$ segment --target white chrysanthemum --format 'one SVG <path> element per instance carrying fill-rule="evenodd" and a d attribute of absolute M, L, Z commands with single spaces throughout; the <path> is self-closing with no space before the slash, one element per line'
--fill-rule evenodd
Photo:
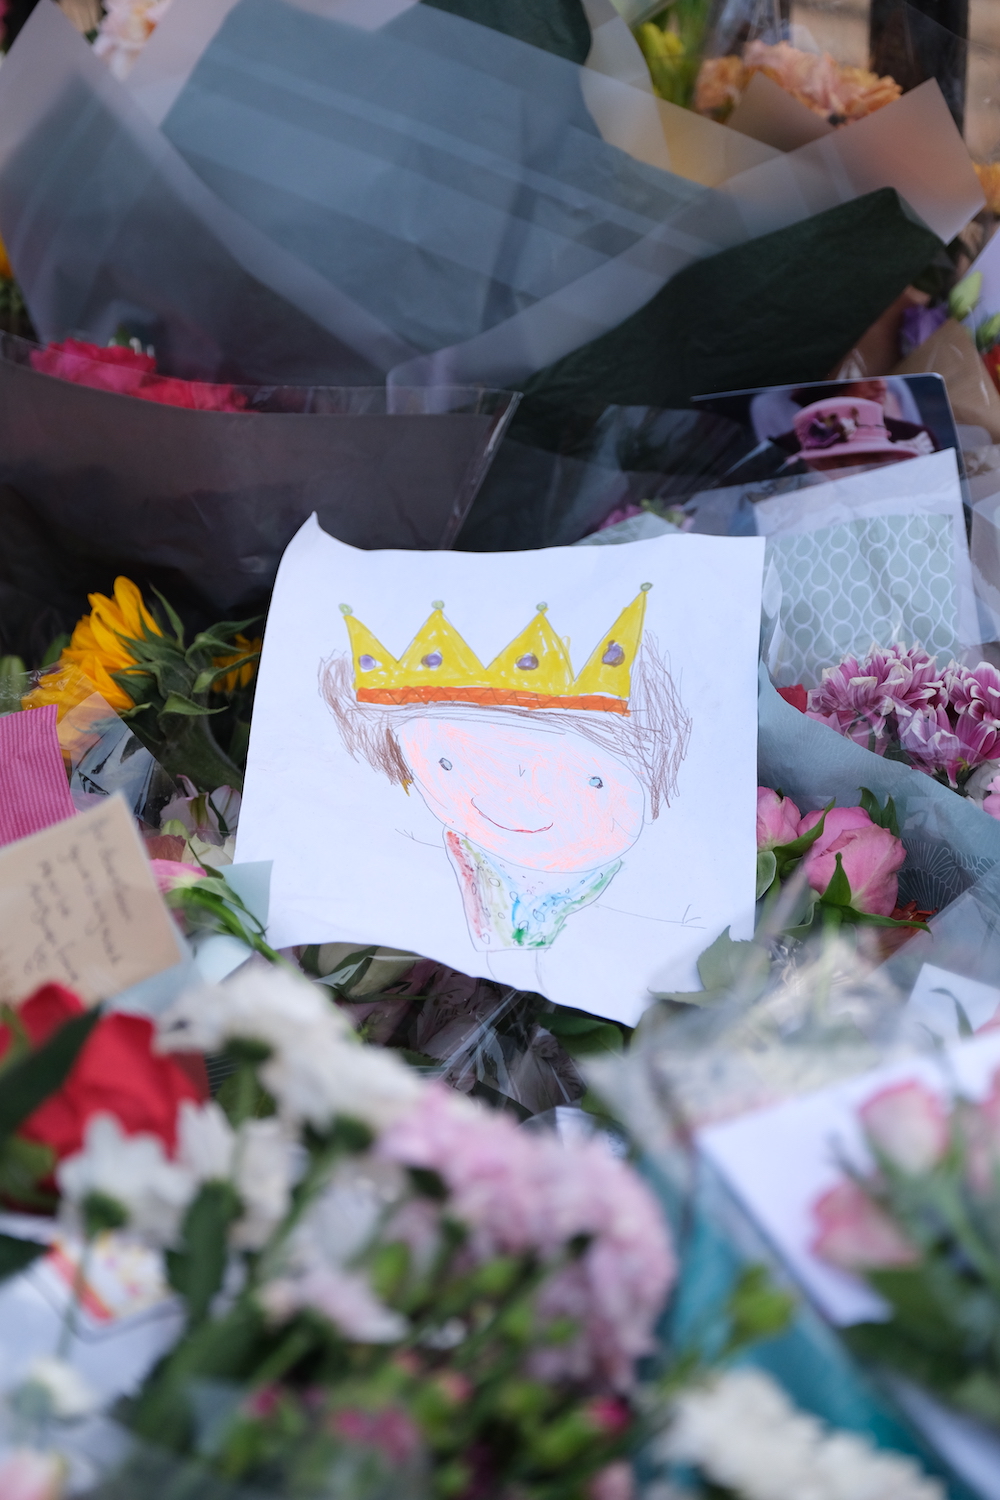
<path fill-rule="evenodd" d="M 166 1246 L 174 1242 L 185 1210 L 197 1190 L 197 1178 L 188 1168 L 168 1160 L 159 1138 L 146 1134 L 127 1135 L 115 1117 L 104 1112 L 93 1116 L 87 1123 L 83 1151 L 62 1161 L 56 1171 L 57 1182 L 65 1204 L 77 1215 L 88 1196 L 98 1194 L 115 1201 L 125 1215 L 130 1228 L 151 1243 Z"/>
<path fill-rule="evenodd" d="M 181 1107 L 178 1131 L 178 1160 L 201 1182 L 230 1181 L 242 1201 L 244 1213 L 234 1226 L 231 1237 L 235 1247 L 256 1250 L 262 1248 L 289 1210 L 292 1185 L 297 1175 L 295 1152 L 297 1143 L 279 1118 L 249 1119 L 234 1132 L 221 1108 L 213 1102 L 198 1106 L 186 1101 Z"/>
<path fill-rule="evenodd" d="M 242 1124 L 236 1137 L 233 1183 L 242 1201 L 244 1213 L 232 1230 L 232 1243 L 239 1248 L 257 1250 L 263 1248 L 289 1210 L 292 1187 L 297 1175 L 293 1141 L 283 1123 L 277 1118 L 247 1120 Z"/>
<path fill-rule="evenodd" d="M 202 986 L 184 991 L 158 1019 L 158 1049 L 162 1051 L 181 1050 L 218 1051 L 230 1040 L 240 1038 L 256 1040 L 276 1050 L 291 1038 L 300 1039 L 321 1033 L 348 1038 L 353 1035 L 348 1021 L 329 1001 L 321 988 L 281 967 L 252 963 L 223 984 Z"/>
<path fill-rule="evenodd" d="M 682 1393 L 675 1403 L 673 1423 L 662 1445 L 663 1457 L 698 1467 L 711 1481 L 731 1489 L 744 1500 L 870 1500 L 945 1500 L 941 1484 L 923 1474 L 913 1459 L 876 1449 L 864 1437 L 844 1432 L 828 1432 L 817 1419 L 794 1408 L 782 1390 L 762 1371 L 746 1369 L 727 1372 L 709 1383 Z"/>
<path fill-rule="evenodd" d="M 159 1020 L 159 1049 L 216 1051 L 235 1039 L 258 1041 L 270 1050 L 270 1057 L 260 1067 L 260 1077 L 286 1119 L 325 1128 L 336 1115 L 349 1115 L 380 1132 L 416 1101 L 423 1086 L 416 1074 L 393 1055 L 360 1045 L 348 1021 L 318 986 L 276 967 L 249 966 L 224 984 L 184 992 Z"/>
<path fill-rule="evenodd" d="M 236 1137 L 222 1109 L 213 1100 L 199 1106 L 187 1100 L 181 1103 L 178 1119 L 178 1142 L 177 1159 L 180 1165 L 192 1172 L 199 1182 L 228 1181 L 232 1174 Z"/>

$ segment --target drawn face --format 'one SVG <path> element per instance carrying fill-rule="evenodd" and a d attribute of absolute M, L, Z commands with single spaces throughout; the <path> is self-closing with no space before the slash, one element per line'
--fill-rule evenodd
<path fill-rule="evenodd" d="M 633 773 L 611 754 L 578 733 L 545 728 L 508 717 L 476 721 L 429 716 L 404 723 L 397 732 L 402 755 L 427 806 L 445 824 L 487 852 L 519 866 L 546 872 L 570 872 L 599 868 L 617 858 L 633 844 L 641 831 L 645 804 L 643 787 Z"/>

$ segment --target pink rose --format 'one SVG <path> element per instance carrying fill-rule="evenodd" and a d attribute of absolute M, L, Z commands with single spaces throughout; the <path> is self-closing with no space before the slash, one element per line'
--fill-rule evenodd
<path fill-rule="evenodd" d="M 800 811 L 790 799 L 781 797 L 777 792 L 765 787 L 757 787 L 757 846 L 759 850 L 768 850 L 794 841 L 799 836 Z"/>
<path fill-rule="evenodd" d="M 908 1266 L 919 1261 L 918 1251 L 903 1235 L 893 1220 L 851 1180 L 845 1180 L 826 1193 L 813 1206 L 813 1213 L 819 1230 L 811 1247 L 814 1253 L 831 1264 L 850 1272 Z"/>
<path fill-rule="evenodd" d="M 51 1453 L 44 1453 L 31 1449 L 15 1449 L 0 1459 L 0 1495 L 5 1500 L 57 1500 L 62 1495 L 66 1468 L 62 1459 Z"/>
<path fill-rule="evenodd" d="M 873 1146 L 886 1160 L 908 1174 L 917 1175 L 928 1171 L 939 1163 L 947 1149 L 949 1141 L 948 1119 L 940 1097 L 918 1082 L 911 1081 L 883 1089 L 866 1102 L 858 1112 L 866 1134 Z"/>
<path fill-rule="evenodd" d="M 846 808 L 834 807 L 827 813 L 823 831 L 806 855 L 803 864 L 810 887 L 821 894 L 825 893 L 836 870 L 836 855 L 840 853 L 844 871 L 850 884 L 852 905 L 856 910 L 889 916 L 897 904 L 898 888 L 897 872 L 905 860 L 905 851 L 901 841 L 887 830 L 877 826 L 860 807 Z M 806 833 L 817 824 L 823 813 L 815 812 L 806 815 L 800 826 L 800 833 Z"/>

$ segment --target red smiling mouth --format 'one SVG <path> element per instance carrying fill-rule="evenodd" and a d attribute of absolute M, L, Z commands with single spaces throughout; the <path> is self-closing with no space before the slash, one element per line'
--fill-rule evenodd
<path fill-rule="evenodd" d="M 532 829 L 522 828 L 498 823 L 480 809 L 473 798 L 471 801 L 472 806 L 480 815 L 494 826 L 504 831 L 511 831 L 519 833 L 532 834 L 539 833 L 547 831 L 553 827 L 553 822 L 540 828 Z"/>

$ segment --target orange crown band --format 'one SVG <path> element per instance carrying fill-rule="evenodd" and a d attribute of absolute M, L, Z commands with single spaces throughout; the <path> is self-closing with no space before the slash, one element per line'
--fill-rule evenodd
<path fill-rule="evenodd" d="M 450 702 L 465 702 L 488 707 L 518 707 L 526 709 L 570 709 L 590 711 L 603 711 L 628 715 L 627 701 L 596 694 L 567 696 L 481 687 L 464 687 L 448 688 L 427 685 L 394 689 L 357 688 L 356 701 L 400 706 L 413 703 Z"/>

